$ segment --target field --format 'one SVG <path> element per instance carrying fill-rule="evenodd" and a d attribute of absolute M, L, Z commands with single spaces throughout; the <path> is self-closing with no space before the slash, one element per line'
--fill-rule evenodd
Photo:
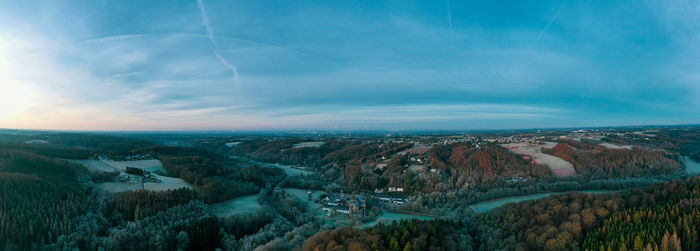
<path fill-rule="evenodd" d="M 70 159 L 64 159 L 67 161 L 72 163 L 81 164 L 87 168 L 89 172 L 94 173 L 119 171 L 119 170 L 115 168 L 100 161 L 87 159 L 82 160 Z"/>
<path fill-rule="evenodd" d="M 309 201 L 306 192 L 307 191 L 303 189 L 293 188 L 283 188 L 286 192 L 304 201 Z M 318 200 L 323 192 L 319 190 L 312 190 L 312 201 L 309 202 L 312 202 Z"/>
<path fill-rule="evenodd" d="M 303 142 L 294 144 L 292 148 L 294 149 L 298 148 L 309 147 L 319 147 L 325 143 L 326 142 L 320 141 L 314 141 L 312 142 Z"/>
<path fill-rule="evenodd" d="M 102 172 L 112 172 L 119 171 L 123 172 L 128 167 L 136 167 L 151 171 L 153 175 L 163 182 L 158 183 L 148 182 L 144 184 L 143 189 L 154 191 L 159 191 L 171 189 L 176 189 L 184 187 L 189 188 L 193 187 L 180 178 L 167 177 L 159 174 L 164 174 L 165 172 L 160 161 L 156 159 L 152 160 L 125 161 L 97 160 L 92 160 L 86 159 L 82 160 L 68 159 L 64 160 L 74 163 L 81 164 L 87 168 L 89 172 L 95 173 Z M 97 186 L 106 191 L 113 192 L 113 193 L 134 190 L 138 190 L 142 188 L 141 183 L 109 182 L 98 183 Z"/>
<path fill-rule="evenodd" d="M 162 176 L 154 175 L 163 181 L 159 183 L 147 182 L 144 185 L 144 189 L 154 191 L 160 191 L 172 189 L 176 189 L 184 187 L 192 189 L 192 187 L 182 179 Z M 132 184 L 134 183 L 114 182 L 104 182 L 96 185 L 104 190 L 115 193 L 132 190 L 138 190 L 142 188 L 140 183 Z"/>
<path fill-rule="evenodd" d="M 240 213 L 249 212 L 253 212 L 261 207 L 257 200 L 258 195 L 249 195 L 240 197 L 230 200 L 222 202 L 209 205 L 209 212 L 215 216 L 222 217 L 230 215 L 234 215 Z"/>
<path fill-rule="evenodd" d="M 532 157 L 536 162 L 536 163 L 545 165 L 549 167 L 555 176 L 560 177 L 565 177 L 570 176 L 575 174 L 575 170 L 572 164 L 558 157 L 551 155 L 542 153 L 541 151 L 542 147 L 550 148 L 556 145 L 556 143 L 548 142 L 543 145 L 535 145 L 523 143 L 516 143 L 506 144 L 502 146 L 506 148 L 512 152 L 521 155 L 527 155 Z"/>
<path fill-rule="evenodd" d="M 157 159 L 150 159 L 148 160 L 122 161 L 102 160 L 100 161 L 104 163 L 122 171 L 126 170 L 126 167 L 134 167 L 139 168 L 153 172 L 158 173 L 165 173 L 161 162 Z"/>
<path fill-rule="evenodd" d="M 632 146 L 627 145 L 623 146 L 621 146 L 609 143 L 600 143 L 599 145 L 607 148 L 614 149 L 632 149 Z"/>

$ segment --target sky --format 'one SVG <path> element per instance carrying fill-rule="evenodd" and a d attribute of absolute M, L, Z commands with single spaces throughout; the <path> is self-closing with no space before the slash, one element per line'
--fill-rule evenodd
<path fill-rule="evenodd" d="M 170 1 L 103 0 L 87 1 L 57 0 L 27 1 L 0 1 L 0 128 L 78 130 L 283 130 L 310 129 L 433 130 L 537 128 L 700 123 L 700 1 L 412 1 L 408 0 L 306 1 L 216 1 L 212 0 Z"/>

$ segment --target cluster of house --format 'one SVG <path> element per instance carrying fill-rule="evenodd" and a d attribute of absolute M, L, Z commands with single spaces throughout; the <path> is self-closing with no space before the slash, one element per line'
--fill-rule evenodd
<path fill-rule="evenodd" d="M 116 179 L 120 182 L 133 184 L 150 182 L 155 183 L 159 183 L 163 181 L 154 175 L 149 171 L 138 168 L 127 167 L 125 172 L 120 172 Z"/>
<path fill-rule="evenodd" d="M 329 215 L 337 213 L 347 214 L 351 217 L 360 217 L 366 213 L 367 205 L 367 198 L 363 195 L 351 195 L 347 196 L 342 193 L 335 195 L 330 195 L 325 198 L 325 202 L 321 209 Z"/>
<path fill-rule="evenodd" d="M 388 189 L 386 191 L 382 188 L 377 188 L 373 191 L 378 194 L 379 194 L 387 192 L 404 192 L 404 188 L 398 187 L 388 187 Z"/>
<path fill-rule="evenodd" d="M 408 199 L 404 197 L 387 195 L 377 195 L 376 198 L 381 202 L 383 202 L 389 204 L 403 204 L 408 202 Z"/>
<path fill-rule="evenodd" d="M 506 178 L 505 181 L 509 183 L 522 182 L 529 180 L 527 178 L 519 177 L 512 177 L 510 178 Z"/>

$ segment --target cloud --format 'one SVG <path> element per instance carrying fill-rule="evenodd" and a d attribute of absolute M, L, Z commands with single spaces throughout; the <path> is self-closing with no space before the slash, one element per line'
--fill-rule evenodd
<path fill-rule="evenodd" d="M 1 126 L 29 127 L 33 124 L 64 129 L 197 129 L 339 128 L 501 128 L 623 124 L 689 120 L 700 117 L 696 108 L 700 94 L 697 58 L 700 52 L 697 34 L 695 8 L 681 8 L 627 3 L 603 4 L 585 2 L 567 6 L 544 3 L 519 4 L 506 10 L 490 4 L 454 2 L 388 4 L 381 2 L 359 5 L 355 2 L 311 2 L 303 6 L 280 2 L 207 0 L 208 8 L 199 0 L 163 9 L 159 3 L 135 2 L 107 2 L 73 13 L 56 11 L 46 20 L 32 8 L 10 15 L 3 15 L 16 10 L 0 3 L 0 34 L 5 68 L 0 74 L 0 93 L 13 97 L 18 85 L 33 96 L 12 119 L 3 118 Z M 240 78 L 246 85 L 238 85 L 238 69 L 246 71 Z M 68 0 L 66 4 L 82 5 Z"/>

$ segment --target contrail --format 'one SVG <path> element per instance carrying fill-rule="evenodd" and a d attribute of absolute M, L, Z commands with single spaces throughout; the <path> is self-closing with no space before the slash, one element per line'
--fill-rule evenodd
<path fill-rule="evenodd" d="M 548 29 L 549 27 L 553 22 L 559 15 L 564 5 L 563 3 L 562 3 L 555 14 L 549 21 L 544 28 L 538 35 L 534 41 L 530 44 L 529 48 L 531 49 L 534 45 L 534 44 L 540 40 L 540 39 Z"/>
<path fill-rule="evenodd" d="M 452 20 L 452 16 L 451 9 L 450 0 L 446 0 L 447 9 L 448 19 L 449 26 L 450 30 L 450 37 L 452 36 L 453 28 Z"/>
<path fill-rule="evenodd" d="M 238 71 L 236 66 L 228 62 L 222 55 L 219 47 L 214 36 L 213 30 L 209 23 L 209 19 L 203 0 L 197 0 L 198 5 L 202 19 L 202 25 L 206 28 L 207 35 L 210 41 L 214 47 L 214 51 L 215 55 L 220 62 L 233 73 L 234 77 L 234 84 L 237 89 L 239 85 L 239 76 Z"/>

